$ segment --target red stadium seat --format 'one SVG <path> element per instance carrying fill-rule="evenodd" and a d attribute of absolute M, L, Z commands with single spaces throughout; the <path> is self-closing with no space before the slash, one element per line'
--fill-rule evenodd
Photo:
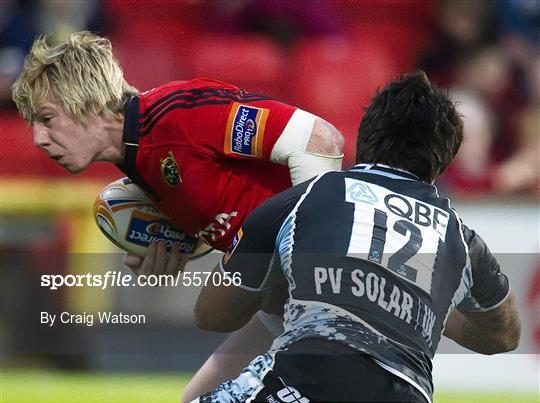
<path fill-rule="evenodd" d="M 413 70 L 417 66 L 418 56 L 421 51 L 425 47 L 428 36 L 425 30 L 416 29 L 404 24 L 367 24 L 351 26 L 349 30 L 349 34 L 352 40 L 356 42 L 365 42 L 378 44 L 378 46 L 384 47 L 392 56 L 393 62 L 400 73 L 404 73 Z"/>
<path fill-rule="evenodd" d="M 346 138 L 346 163 L 350 164 L 354 159 L 355 149 L 356 130 L 363 114 L 363 110 L 369 103 L 370 99 L 378 87 L 382 87 L 389 80 L 399 74 L 391 53 L 377 42 L 359 41 L 354 42 L 343 38 L 308 40 L 302 43 L 298 48 L 294 64 L 295 70 L 290 77 L 290 84 L 294 101 L 297 105 L 326 119 L 342 131 Z"/>
<path fill-rule="evenodd" d="M 129 83 L 142 91 L 164 84 L 165 82 L 188 78 L 186 70 L 181 57 L 178 53 L 177 49 L 177 45 L 169 41 L 140 40 L 136 42 L 128 38 L 118 38 L 112 40 L 113 44 L 113 50 L 124 72 L 124 76 Z"/>
<path fill-rule="evenodd" d="M 199 30 L 204 24 L 206 17 L 206 7 L 204 2 L 199 2 L 187 0 L 109 0 L 104 2 L 104 6 L 105 14 L 114 36 L 125 36 L 128 29 L 132 26 L 139 26 L 149 23 L 157 23 L 165 25 L 174 25 L 178 30 L 187 31 Z M 150 30 L 145 33 L 147 40 L 153 40 L 166 39 L 166 33 L 160 30 Z"/>
<path fill-rule="evenodd" d="M 111 27 L 109 35 L 113 44 L 113 50 L 123 68 L 125 76 L 128 82 L 141 90 L 146 90 L 169 81 L 190 78 L 183 62 L 186 53 L 195 37 L 199 36 L 203 24 L 205 7 L 202 3 L 180 0 L 175 1 L 169 0 L 110 0 L 103 5 Z"/>
<path fill-rule="evenodd" d="M 376 41 L 383 43 L 393 54 L 400 70 L 407 71 L 415 67 L 418 53 L 422 50 L 430 36 L 431 26 L 435 5 L 434 0 L 402 0 L 398 1 L 392 0 L 365 0 L 361 1 L 353 0 L 336 0 L 336 4 L 342 11 L 348 21 L 347 31 L 355 40 Z"/>
<path fill-rule="evenodd" d="M 385 25 L 392 24 L 401 24 L 405 23 L 412 27 L 425 23 L 430 19 L 436 2 L 432 0 L 333 0 L 338 8 L 340 9 L 351 25 L 356 24 L 381 24 Z"/>

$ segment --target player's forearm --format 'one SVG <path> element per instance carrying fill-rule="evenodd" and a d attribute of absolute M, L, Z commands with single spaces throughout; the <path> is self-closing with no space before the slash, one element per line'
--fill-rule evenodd
<path fill-rule="evenodd" d="M 213 286 L 209 285 L 204 287 L 199 296 L 194 309 L 194 319 L 197 326 L 204 330 L 227 333 L 235 331 L 241 328 L 250 320 L 254 313 L 260 309 L 262 301 L 262 294 L 247 292 L 234 286 Z"/>
<path fill-rule="evenodd" d="M 479 353 L 489 355 L 511 351 L 518 347 L 520 335 L 520 320 L 517 311 L 513 310 L 509 314 L 491 321 L 490 325 L 486 325 L 485 321 L 482 325 L 470 320 L 464 315 L 457 311 L 454 311 L 448 321 L 445 330 L 444 335 L 452 339 L 457 343 L 466 348 Z"/>
<path fill-rule="evenodd" d="M 484 337 L 475 330 L 465 316 L 458 312 L 454 311 L 446 326 L 444 335 L 450 338 L 463 347 L 478 353 L 490 355 L 498 352 L 490 342 L 484 339 Z"/>
<path fill-rule="evenodd" d="M 206 301 L 202 300 L 200 305 L 198 301 L 198 303 L 194 313 L 195 324 L 202 329 L 217 332 L 227 333 L 235 331 L 244 326 L 249 320 L 257 309 L 253 309 L 251 305 L 245 307 L 240 311 L 233 312 L 227 309 L 220 309 L 215 306 L 211 307 L 205 306 Z"/>

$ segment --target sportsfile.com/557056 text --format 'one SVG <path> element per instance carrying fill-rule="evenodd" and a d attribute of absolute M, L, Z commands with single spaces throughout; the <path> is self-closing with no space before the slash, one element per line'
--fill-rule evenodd
<path fill-rule="evenodd" d="M 176 275 L 141 275 L 137 276 L 117 271 L 107 271 L 106 273 L 100 274 L 91 273 L 81 274 L 67 274 L 63 275 L 55 274 L 45 274 L 41 276 L 41 286 L 49 288 L 51 290 L 56 290 L 62 287 L 97 287 L 103 289 L 110 287 L 126 287 L 139 286 L 144 287 L 149 286 L 153 287 L 158 286 L 205 286 L 209 284 L 216 286 L 237 286 L 241 285 L 241 278 L 240 273 L 221 272 L 217 271 L 211 272 L 180 272 Z"/>

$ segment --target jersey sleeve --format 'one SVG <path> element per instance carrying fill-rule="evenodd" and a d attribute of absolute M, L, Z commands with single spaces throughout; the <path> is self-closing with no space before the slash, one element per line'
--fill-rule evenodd
<path fill-rule="evenodd" d="M 230 84 L 207 78 L 200 78 L 187 81 L 176 81 L 152 90 L 139 97 L 139 112 L 135 121 L 139 127 L 140 137 L 153 136 L 155 141 L 167 146 L 176 145 L 188 148 L 196 155 L 206 154 L 212 157 L 220 156 L 238 159 L 258 159 L 269 160 L 273 147 L 284 130 L 297 108 L 263 95 L 248 92 Z"/>
<path fill-rule="evenodd" d="M 221 144 L 223 155 L 230 158 L 241 159 L 258 159 L 269 160 L 274 146 L 297 108 L 275 100 L 267 99 L 262 99 L 252 102 L 247 102 L 240 99 L 230 103 Z"/>
<path fill-rule="evenodd" d="M 478 312 L 487 311 L 494 309 L 501 305 L 507 298 L 510 292 L 508 279 L 505 274 L 501 272 L 500 266 L 496 259 L 491 253 L 483 239 L 474 231 L 463 225 L 463 231 L 465 239 L 468 245 L 472 272 L 473 285 L 463 301 L 458 305 L 458 309 L 462 311 Z"/>
<path fill-rule="evenodd" d="M 220 264 L 223 271 L 230 273 L 240 273 L 241 288 L 252 291 L 262 291 L 269 284 L 275 273 L 275 269 L 280 267 L 278 255 L 275 251 L 276 238 L 283 222 L 307 188 L 309 181 L 278 194 L 256 208 L 245 221 L 242 227 L 236 235 L 228 251 L 224 256 Z"/>

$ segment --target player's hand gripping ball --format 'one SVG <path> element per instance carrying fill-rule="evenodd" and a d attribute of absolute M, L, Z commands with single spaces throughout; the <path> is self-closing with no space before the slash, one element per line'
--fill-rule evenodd
<path fill-rule="evenodd" d="M 93 211 L 95 220 L 102 233 L 112 242 L 125 251 L 141 256 L 145 256 L 148 247 L 153 241 L 164 240 L 168 251 L 175 244 L 180 245 L 180 252 L 189 254 L 193 257 L 199 257 L 211 250 L 208 246 L 181 230 L 172 226 L 168 217 L 159 210 L 143 191 L 140 187 L 135 184 L 128 178 L 122 178 L 111 183 L 103 188 L 94 202 Z"/>

